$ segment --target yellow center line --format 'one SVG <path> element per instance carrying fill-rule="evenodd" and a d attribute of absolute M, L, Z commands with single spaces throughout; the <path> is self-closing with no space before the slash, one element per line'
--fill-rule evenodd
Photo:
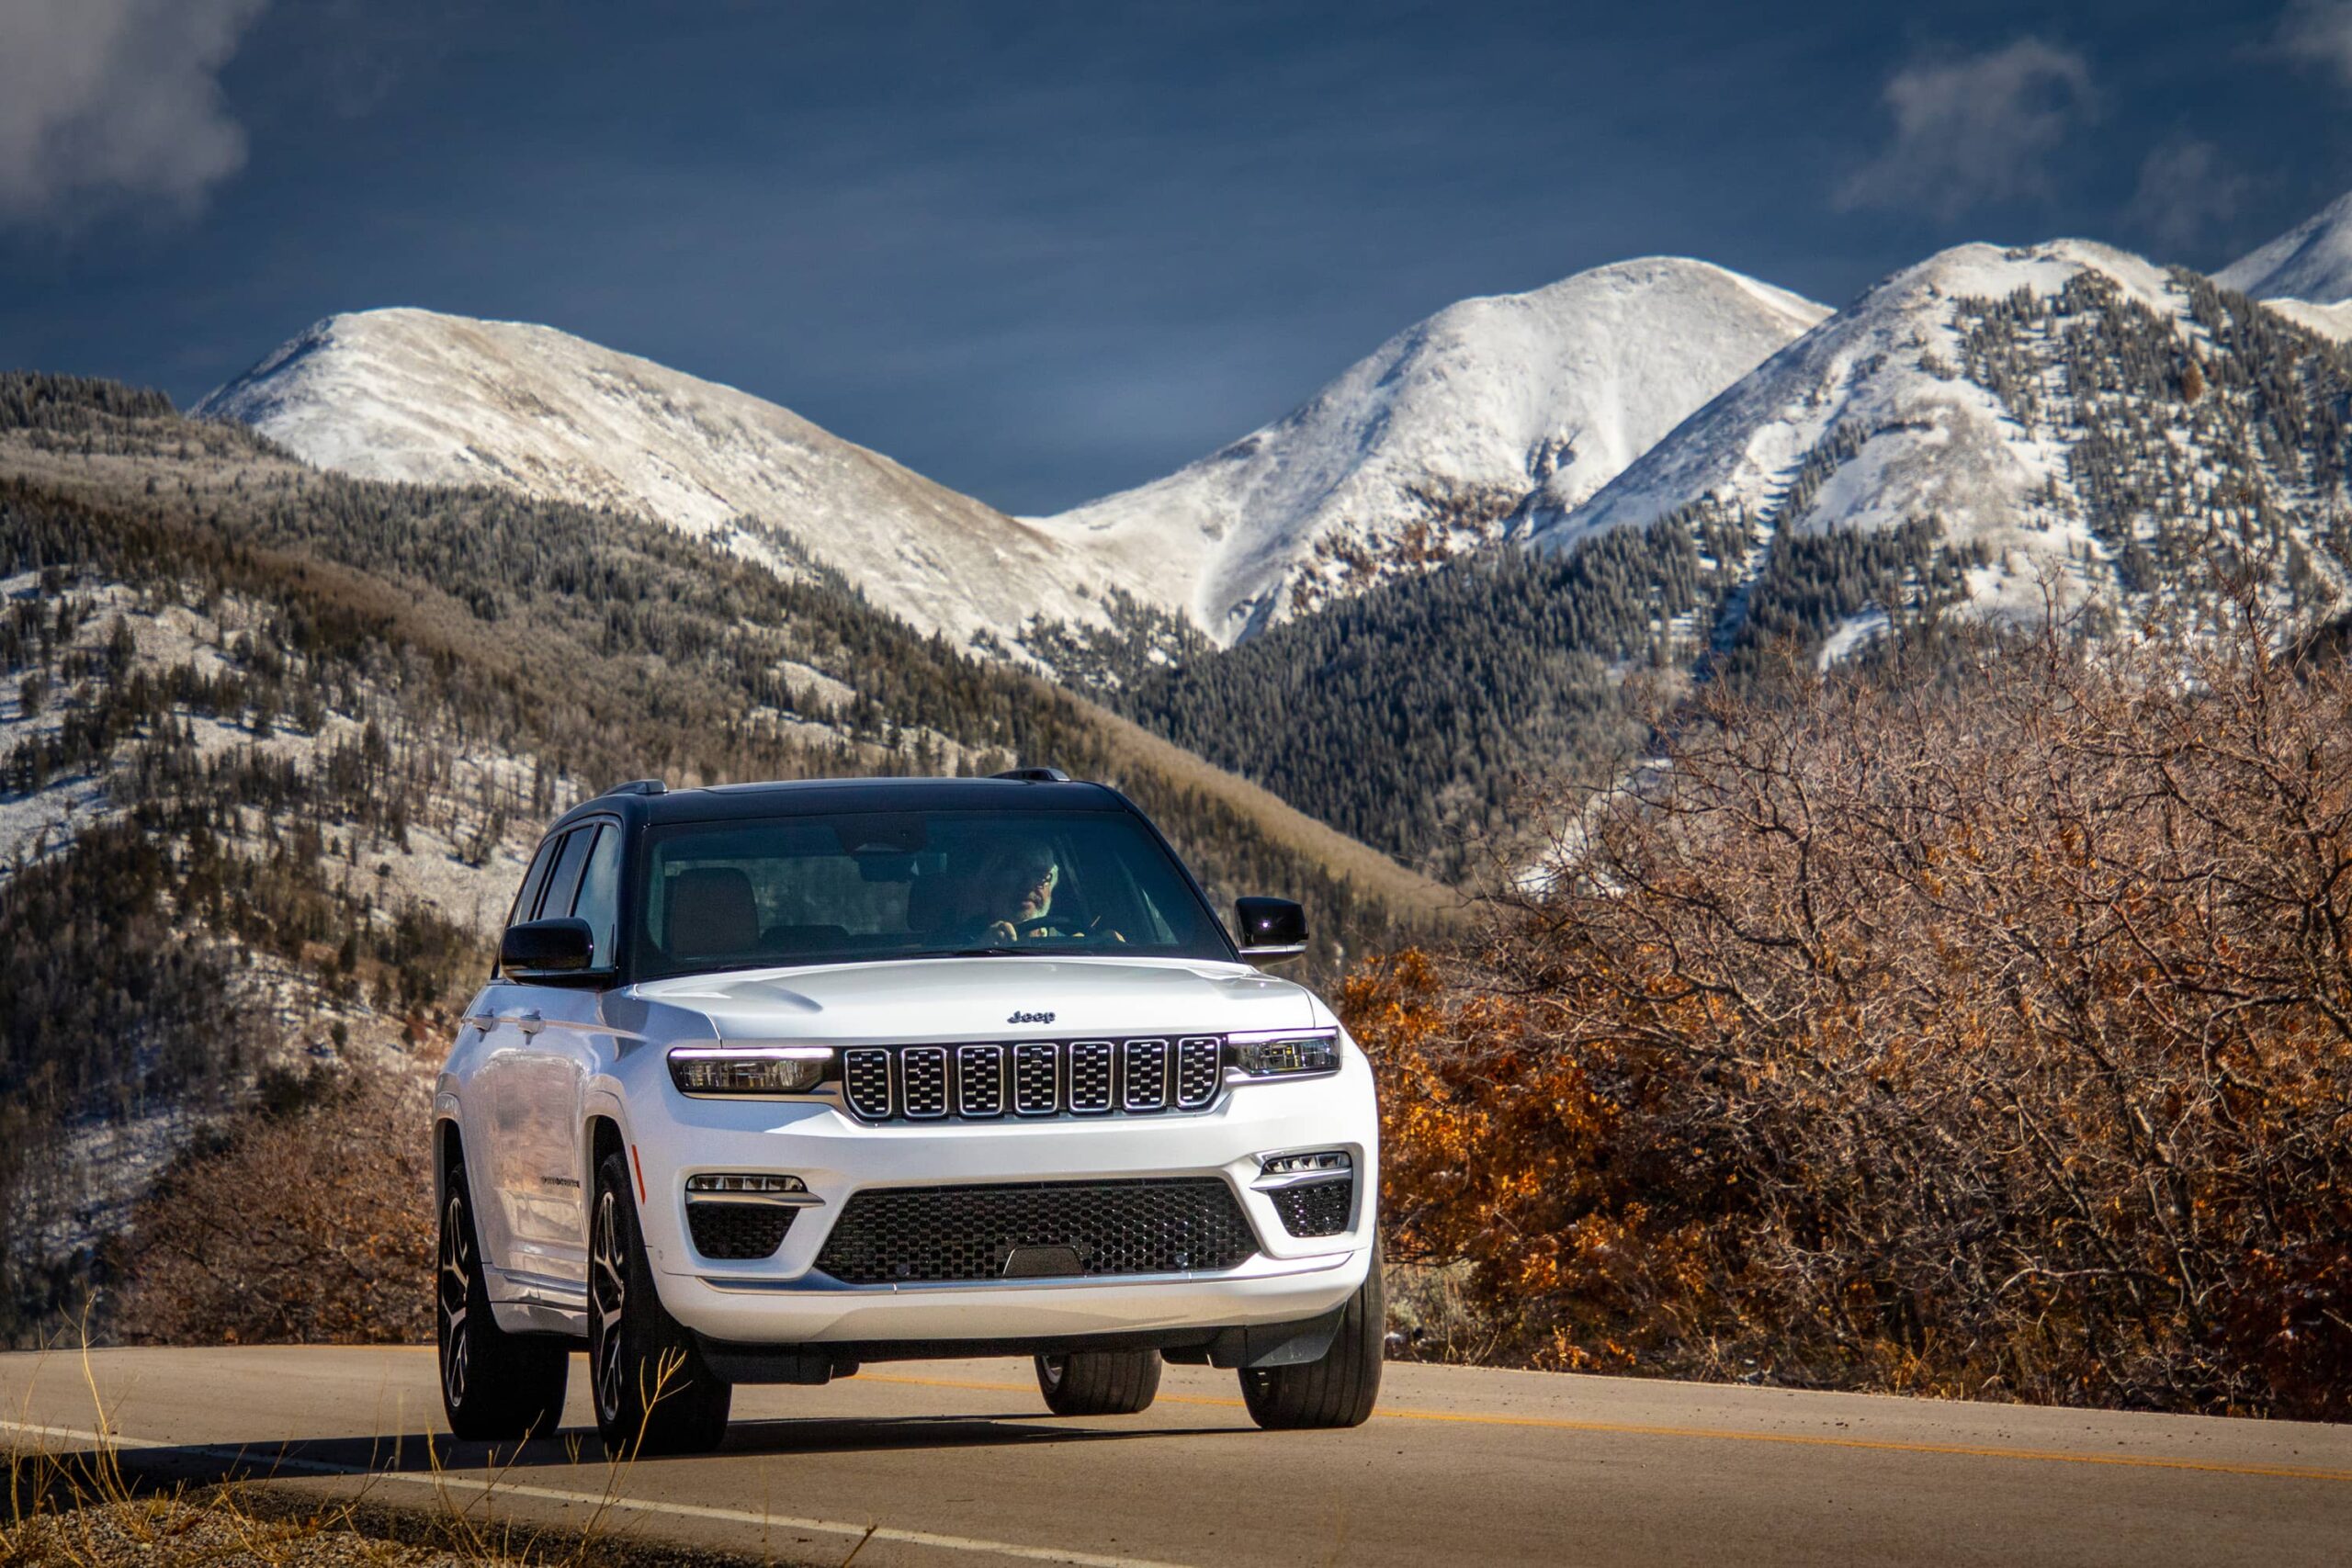
<path fill-rule="evenodd" d="M 1997 1446 L 1883 1439 L 1567 1418 L 1415 1410 L 1381 1406 L 1374 1419 L 1555 1430 L 1595 1434 L 1668 1438 L 2071 1464 L 2352 1483 L 2352 1470 L 2209 1461 L 2161 1455 L 2101 1454 Z M 892 1375 L 861 1371 L 854 1381 L 959 1390 L 1035 1393 L 1035 1383 Z M 1155 1403 L 1244 1409 L 1238 1398 L 1161 1393 Z M 433 1346 L 348 1347 L 431 1350 Z"/>
<path fill-rule="evenodd" d="M 2206 1461 L 2159 1455 L 2098 1454 L 1997 1446 L 1913 1441 L 1538 1416 L 1428 1411 L 1381 1406 L 1374 1412 L 1374 1421 L 1395 1420 L 1795 1446 L 2240 1475 L 2352 1483 L 2352 1470 Z M 1034 1393 L 1034 1384 L 859 1373 L 857 1381 L 969 1390 Z M 1161 1393 L 1156 1403 L 1243 1408 L 1244 1402 L 1235 1398 Z"/>

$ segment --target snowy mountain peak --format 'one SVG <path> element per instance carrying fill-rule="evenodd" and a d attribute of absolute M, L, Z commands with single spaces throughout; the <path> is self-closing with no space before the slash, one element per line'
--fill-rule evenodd
<path fill-rule="evenodd" d="M 1098 554 L 1114 572 L 1190 583 L 1189 615 L 1216 639 L 1227 642 L 1399 570 L 1494 541 L 1534 490 L 1583 501 L 1688 413 L 1828 312 L 1803 298 L 1702 261 L 1650 257 L 1596 268 L 1532 292 L 1463 299 L 1391 338 L 1289 415 L 1161 479 L 1039 522 L 1054 536 Z"/>
<path fill-rule="evenodd" d="M 2259 299 L 2301 300 L 2320 307 L 2352 301 L 2352 193 L 2346 194 L 2311 218 L 2215 274 L 2216 282 Z"/>
<path fill-rule="evenodd" d="M 1909 529 L 1965 570 L 1965 599 L 1977 615 L 2033 618 L 2052 586 L 2066 601 L 2183 591 L 2232 558 L 2211 534 L 2217 518 L 2248 525 L 2324 600 L 2340 575 L 2327 550 L 2303 547 L 2342 503 L 2341 479 L 2328 464 L 2281 460 L 2301 417 L 2333 399 L 2333 361 L 2301 364 L 2297 330 L 2282 313 L 2233 321 L 2222 293 L 2108 245 L 2070 239 L 2020 249 L 1963 244 L 1890 276 L 1726 390 L 1583 504 L 1535 510 L 1530 533 L 1536 548 L 1560 550 L 1604 530 L 1676 520 L 1747 538 L 1751 581 L 1781 554 L 1850 553 Z"/>
<path fill-rule="evenodd" d="M 198 415 L 248 423 L 313 464 L 362 477 L 427 483 L 502 485 L 545 498 L 632 510 L 788 570 L 791 554 L 759 525 L 786 530 L 817 560 L 842 570 L 870 599 L 922 628 L 965 639 L 988 632 L 1015 641 L 1031 615 L 1101 626 L 1100 592 L 1114 581 L 1045 534 L 753 396 L 537 324 L 483 321 L 413 309 L 384 309 L 335 316 L 315 325 L 198 403 Z"/>

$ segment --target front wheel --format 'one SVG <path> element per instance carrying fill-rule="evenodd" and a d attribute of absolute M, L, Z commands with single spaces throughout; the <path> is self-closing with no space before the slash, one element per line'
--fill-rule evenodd
<path fill-rule="evenodd" d="M 627 1162 L 616 1153 L 606 1156 L 598 1168 L 590 1237 L 590 1358 L 598 1428 L 607 1453 L 616 1457 L 707 1451 L 717 1447 L 727 1430 L 732 1387 L 710 1372 L 692 1335 L 666 1312 L 656 1292 L 642 1243 Z"/>
<path fill-rule="evenodd" d="M 1058 1416 L 1131 1415 L 1146 1410 L 1154 1400 L 1159 1382 L 1161 1359 L 1156 1349 L 1129 1352 L 1083 1352 L 1035 1358 L 1039 1386 L 1050 1411 Z"/>
<path fill-rule="evenodd" d="M 1269 1430 L 1349 1427 L 1363 1424 L 1372 1414 L 1379 1391 L 1385 1349 L 1385 1324 L 1381 1247 L 1375 1239 L 1367 1279 L 1348 1300 L 1329 1348 L 1319 1360 L 1289 1366 L 1241 1371 L 1240 1381 L 1245 1404 L 1257 1426 Z"/>
<path fill-rule="evenodd" d="M 503 1441 L 551 1434 L 560 1422 L 568 1382 L 570 1347 L 559 1337 L 513 1334 L 499 1328 L 491 1311 L 463 1159 L 452 1158 L 446 1176 L 437 1246 L 435 1319 L 438 1361 L 446 1416 L 454 1436 L 466 1440 Z"/>

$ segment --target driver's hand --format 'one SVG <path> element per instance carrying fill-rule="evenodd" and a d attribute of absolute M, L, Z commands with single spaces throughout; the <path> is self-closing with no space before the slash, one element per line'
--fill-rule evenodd
<path fill-rule="evenodd" d="M 1105 926 L 1102 921 L 1108 917 L 1099 917 L 1088 926 L 1087 933 L 1091 939 L 1124 943 L 1127 941 L 1118 930 Z"/>
<path fill-rule="evenodd" d="M 1010 945 L 1018 943 L 1019 936 L 1017 929 L 1012 922 L 1000 920 L 988 928 L 986 934 L 990 942 Z"/>

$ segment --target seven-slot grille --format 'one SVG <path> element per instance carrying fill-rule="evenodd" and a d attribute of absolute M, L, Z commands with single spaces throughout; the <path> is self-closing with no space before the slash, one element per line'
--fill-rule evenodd
<path fill-rule="evenodd" d="M 1216 1100 L 1222 1083 L 1223 1041 L 1212 1036 L 1159 1036 L 1125 1040 L 855 1047 L 842 1053 L 843 1103 L 858 1117 L 868 1122 L 1069 1115 L 1142 1114 L 1204 1110 Z"/>

